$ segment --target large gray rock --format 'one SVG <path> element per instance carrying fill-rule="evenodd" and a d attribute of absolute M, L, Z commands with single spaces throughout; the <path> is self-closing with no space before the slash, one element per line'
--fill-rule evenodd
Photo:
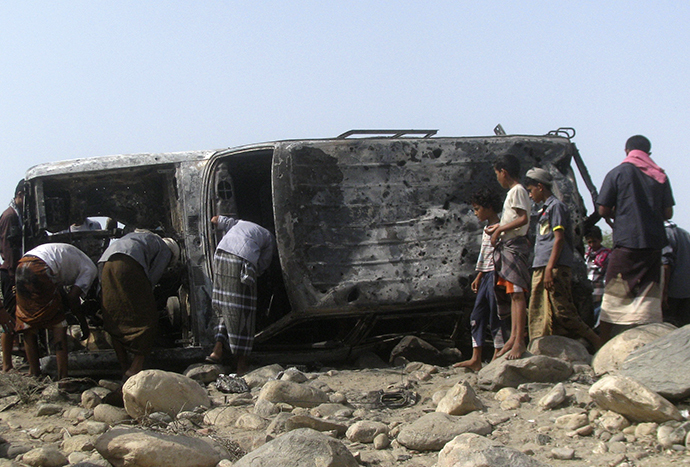
<path fill-rule="evenodd" d="M 95 407 L 93 411 L 93 417 L 95 421 L 105 423 L 110 425 L 114 425 L 120 422 L 131 419 L 130 415 L 122 408 L 102 403 Z"/>
<path fill-rule="evenodd" d="M 296 466 L 305 467 L 358 467 L 358 463 L 353 456 L 341 442 L 309 428 L 302 428 L 287 433 L 269 442 L 246 455 L 235 463 L 233 467 L 292 467 Z"/>
<path fill-rule="evenodd" d="M 667 400 L 633 379 L 621 376 L 606 376 L 593 385 L 589 390 L 589 394 L 593 401 L 601 408 L 618 413 L 635 422 L 663 422 L 671 420 L 683 420 L 677 408 Z"/>
<path fill-rule="evenodd" d="M 344 435 L 348 428 L 344 425 L 306 415 L 297 414 L 289 417 L 284 423 L 284 431 L 290 431 L 302 428 L 310 428 L 320 432 L 329 431 L 333 431 L 340 436 Z"/>
<path fill-rule="evenodd" d="M 464 433 L 473 433 L 483 435 L 489 434 L 492 430 L 491 425 L 481 417 L 471 414 L 463 416 L 453 416 L 438 412 L 432 412 L 421 417 L 412 423 L 403 427 L 397 437 L 397 441 L 402 445 L 410 449 L 420 451 L 430 451 L 442 449 L 444 445 L 457 436 Z"/>
<path fill-rule="evenodd" d="M 459 466 L 466 467 L 548 467 L 548 466 L 514 449 L 505 446 L 496 441 L 491 440 L 483 436 L 471 433 L 466 433 L 456 437 L 446 444 L 440 452 L 437 467 L 455 467 Z"/>
<path fill-rule="evenodd" d="M 558 383 L 544 396 L 538 401 L 538 406 L 544 409 L 548 410 L 552 409 L 556 407 L 565 401 L 567 394 L 563 383 Z"/>
<path fill-rule="evenodd" d="M 401 340 L 392 350 L 390 355 L 389 362 L 394 363 L 397 358 L 401 357 L 410 362 L 422 362 L 434 365 L 439 365 L 443 366 L 447 363 L 439 350 L 427 342 L 415 336 L 404 336 Z"/>
<path fill-rule="evenodd" d="M 65 454 L 69 454 L 76 451 L 92 451 L 94 448 L 94 443 L 95 437 L 88 435 L 81 434 L 83 435 L 79 435 L 71 436 L 63 440 L 62 445 L 62 450 Z"/>
<path fill-rule="evenodd" d="M 480 370 L 478 374 L 478 385 L 495 391 L 504 387 L 516 387 L 524 383 L 534 382 L 555 383 L 565 380 L 573 374 L 572 364 L 562 360 L 542 355 L 534 356 L 529 355 L 515 360 L 508 360 L 504 357 L 495 360 Z"/>
<path fill-rule="evenodd" d="M 34 467 L 59 467 L 69 464 L 68 460 L 65 455 L 60 452 L 54 445 L 47 445 L 46 446 L 35 448 L 22 455 L 21 463 Z"/>
<path fill-rule="evenodd" d="M 457 384 L 448 390 L 443 398 L 439 402 L 436 408 L 436 412 L 440 412 L 452 415 L 463 415 L 478 410 L 482 410 L 484 406 L 471 386 L 465 380 Z"/>
<path fill-rule="evenodd" d="M 283 371 L 283 367 L 278 364 L 273 364 L 267 366 L 261 367 L 246 374 L 243 378 L 250 388 L 260 387 L 264 385 L 267 381 L 276 379 L 279 374 Z"/>
<path fill-rule="evenodd" d="M 528 351 L 535 355 L 542 355 L 560 359 L 573 363 L 577 362 L 591 364 L 592 357 L 582 343 L 576 340 L 562 336 L 552 335 L 538 338 L 530 342 Z"/>
<path fill-rule="evenodd" d="M 632 352 L 620 367 L 620 373 L 636 380 L 667 399 L 674 400 L 680 400 L 690 396 L 690 325 L 686 325 L 663 336 Z"/>
<path fill-rule="evenodd" d="M 222 372 L 220 365 L 201 363 L 203 364 L 194 364 L 188 367 L 183 373 L 186 376 L 203 384 L 207 384 L 215 381 Z"/>
<path fill-rule="evenodd" d="M 109 431 L 99 437 L 96 441 L 95 446 L 99 453 L 112 464 L 116 466 L 156 467 L 163 466 L 190 467 L 215 467 L 220 460 L 220 456 L 211 445 L 200 439 L 191 437 L 172 435 L 130 428 L 117 428 Z"/>
<path fill-rule="evenodd" d="M 388 434 L 388 427 L 384 423 L 370 420 L 363 420 L 355 423 L 347 429 L 346 436 L 349 440 L 353 442 L 372 443 L 375 437 L 380 434 Z"/>
<path fill-rule="evenodd" d="M 625 360 L 631 352 L 639 348 L 646 345 L 655 340 L 668 334 L 677 328 L 669 323 L 653 323 L 640 326 L 627 330 L 608 341 L 595 355 L 592 362 L 592 367 L 597 375 L 601 375 L 615 372 Z"/>
<path fill-rule="evenodd" d="M 205 413 L 203 421 L 206 424 L 221 427 L 229 427 L 235 425 L 240 415 L 245 412 L 238 408 L 230 406 L 222 406 L 218 407 L 215 407 Z"/>
<path fill-rule="evenodd" d="M 122 388 L 125 409 L 130 416 L 136 419 L 153 412 L 164 412 L 174 418 L 180 411 L 191 410 L 198 406 L 211 407 L 211 402 L 206 389 L 197 382 L 181 374 L 158 370 L 144 370 L 129 378 L 125 383 Z"/>
<path fill-rule="evenodd" d="M 265 400 L 274 403 L 284 402 L 297 407 L 304 407 L 308 408 L 315 407 L 321 404 L 329 401 L 328 394 L 320 390 L 307 385 L 288 381 L 274 380 L 264 384 L 259 395 L 258 399 Z"/>

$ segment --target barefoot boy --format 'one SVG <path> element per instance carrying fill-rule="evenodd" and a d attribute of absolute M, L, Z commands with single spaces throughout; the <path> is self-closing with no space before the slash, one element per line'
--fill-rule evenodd
<path fill-rule="evenodd" d="M 509 314 L 511 318 L 511 336 L 497 356 L 506 355 L 506 359 L 516 359 L 521 357 L 525 350 L 526 302 L 525 293 L 530 285 L 530 276 L 528 262 L 530 246 L 525 236 L 528 232 L 531 203 L 528 194 L 524 187 L 518 183 L 520 164 L 516 156 L 509 154 L 499 156 L 494 165 L 494 169 L 499 184 L 504 188 L 509 190 L 505 199 L 500 224 L 486 227 L 486 231 L 491 235 L 491 242 L 495 247 L 494 257 L 496 273 L 498 277 L 495 289 L 497 299 L 499 315 L 502 319 Z"/>
<path fill-rule="evenodd" d="M 485 230 L 482 235 L 482 243 L 476 267 L 477 275 L 471 286 L 473 292 L 477 294 L 473 310 L 470 318 L 473 352 L 471 359 L 457 363 L 453 366 L 469 368 L 478 372 L 482 366 L 482 353 L 486 328 L 488 323 L 493 339 L 494 353 L 494 360 L 504 344 L 504 339 L 508 332 L 506 321 L 499 319 L 497 309 L 494 287 L 495 282 L 493 252 L 494 252 L 490 236 Z M 494 191 L 488 188 L 482 188 L 472 196 L 471 201 L 476 217 L 482 222 L 488 221 L 488 225 L 497 225 L 500 220 L 497 213 L 501 210 L 501 200 L 499 195 Z"/>
<path fill-rule="evenodd" d="M 533 269 L 529 313 L 529 334 L 530 340 L 549 335 L 561 335 L 574 338 L 582 337 L 590 341 L 596 351 L 601 345 L 599 336 L 581 319 L 573 302 L 571 288 L 571 269 L 574 259 L 572 244 L 570 216 L 566 205 L 556 198 L 551 191 L 553 178 L 549 172 L 540 168 L 532 168 L 526 173 L 525 186 L 535 203 L 544 203 L 538 214 L 538 222 L 534 252 Z"/>

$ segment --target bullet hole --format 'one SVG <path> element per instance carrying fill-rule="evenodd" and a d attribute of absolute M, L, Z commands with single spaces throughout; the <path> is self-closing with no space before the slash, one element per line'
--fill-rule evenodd
<path fill-rule="evenodd" d="M 461 257 L 465 257 L 468 253 L 468 250 L 465 248 L 464 247 L 461 253 Z"/>
<path fill-rule="evenodd" d="M 359 297 L 360 293 L 358 287 L 354 287 L 349 293 L 347 297 L 347 302 L 351 303 L 352 302 L 356 301 Z"/>
<path fill-rule="evenodd" d="M 439 148 L 435 149 L 432 152 L 434 158 L 439 158 L 441 156 L 442 152 L 443 151 Z"/>

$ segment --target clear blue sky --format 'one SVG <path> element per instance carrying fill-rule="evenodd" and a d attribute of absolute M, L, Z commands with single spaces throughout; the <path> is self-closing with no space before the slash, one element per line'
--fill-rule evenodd
<path fill-rule="evenodd" d="M 434 128 L 443 136 L 489 135 L 498 122 L 510 133 L 543 134 L 562 125 L 577 128 L 576 142 L 598 187 L 607 171 L 624 158 L 623 145 L 628 136 L 640 133 L 651 138 L 653 157 L 669 173 L 677 202 L 675 221 L 690 230 L 689 188 L 682 174 L 690 173 L 686 144 L 690 112 L 690 27 L 690 2 L 431 1 L 427 2 L 336 1 L 81 1 L 43 2 L 10 0 L 0 3 L 0 206 L 10 199 L 15 185 L 29 167 L 44 162 L 109 154 L 213 149 L 271 140 L 334 136 L 352 128 Z"/>

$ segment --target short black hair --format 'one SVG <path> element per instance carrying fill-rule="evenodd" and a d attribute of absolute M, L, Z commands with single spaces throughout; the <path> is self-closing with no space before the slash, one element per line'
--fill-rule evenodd
<path fill-rule="evenodd" d="M 625 148 L 627 151 L 634 150 L 640 150 L 649 154 L 651 150 L 651 143 L 648 138 L 642 135 L 636 135 L 629 138 L 626 142 Z"/>
<path fill-rule="evenodd" d="M 596 239 L 600 241 L 603 240 L 603 237 L 601 229 L 597 226 L 595 225 L 590 228 L 585 234 L 585 239 L 589 238 Z"/>
<path fill-rule="evenodd" d="M 498 171 L 502 170 L 506 170 L 510 177 L 515 180 L 519 180 L 520 164 L 519 159 L 515 155 L 508 153 L 499 155 L 494 164 L 494 169 Z"/>
<path fill-rule="evenodd" d="M 539 184 L 543 185 L 546 189 L 551 190 L 552 186 L 552 184 L 550 183 L 546 183 L 542 181 L 538 181 L 533 179 L 529 177 L 525 177 L 523 181 L 523 186 L 526 188 L 530 186 L 538 186 Z"/>
<path fill-rule="evenodd" d="M 501 211 L 503 202 L 502 197 L 498 192 L 490 188 L 484 187 L 476 191 L 471 197 L 470 202 L 479 206 L 490 209 L 497 213 Z"/>
<path fill-rule="evenodd" d="M 24 194 L 25 189 L 25 185 L 26 183 L 24 179 L 21 179 L 17 185 L 15 189 L 15 198 L 21 194 Z"/>

